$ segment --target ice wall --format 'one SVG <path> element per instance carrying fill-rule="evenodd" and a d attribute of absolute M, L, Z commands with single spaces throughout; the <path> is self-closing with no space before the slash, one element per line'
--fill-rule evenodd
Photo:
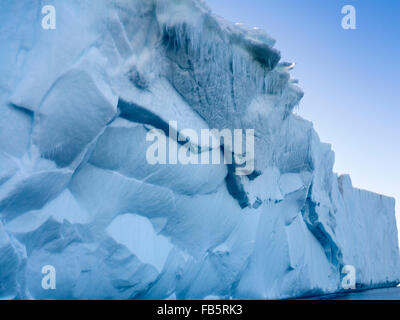
<path fill-rule="evenodd" d="M 213 15 L 201 0 L 95 0 L 50 0 L 45 2 L 56 7 L 56 30 L 42 30 L 42 0 L 0 1 L 0 299 L 201 299 L 206 298 L 277 299 L 341 291 L 342 266 L 351 264 L 356 268 L 358 288 L 391 285 L 399 281 L 399 257 L 393 199 L 353 188 L 349 177 L 333 174 L 334 153 L 329 145 L 321 143 L 311 124 L 291 112 L 304 95 L 290 73 L 291 63 L 280 62 L 280 53 L 274 47 L 275 41 L 262 31 L 233 24 Z M 177 121 L 177 132 L 185 128 L 255 129 L 256 171 L 250 176 L 234 176 L 227 165 L 150 165 L 146 159 L 146 134 L 151 127 L 165 129 L 169 121 Z M 56 290 L 43 290 L 41 268 L 46 265 L 55 266 L 57 283 Z"/>

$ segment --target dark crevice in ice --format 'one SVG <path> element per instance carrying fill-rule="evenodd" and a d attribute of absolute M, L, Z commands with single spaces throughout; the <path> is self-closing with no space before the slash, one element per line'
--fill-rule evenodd
<path fill-rule="evenodd" d="M 161 130 L 168 136 L 171 129 L 166 121 L 165 121 L 155 114 L 134 103 L 119 99 L 118 104 L 118 108 L 120 111 L 120 117 L 133 122 L 149 125 Z M 227 188 L 230 195 L 237 200 L 241 208 L 245 208 L 249 206 L 250 202 L 245 191 L 243 186 L 240 181 L 240 177 L 235 174 L 236 166 L 235 164 L 227 164 L 228 173 L 225 179 Z M 251 179 L 255 179 L 260 173 L 255 172 L 251 175 Z M 177 142 L 183 145 L 187 143 L 187 141 L 179 141 Z M 224 155 L 224 150 L 222 145 L 221 150 Z M 174 133 L 179 136 L 178 132 Z"/>
<path fill-rule="evenodd" d="M 237 200 L 241 208 L 243 209 L 250 206 L 250 202 L 246 192 L 240 180 L 240 176 L 239 176 L 235 174 L 236 166 L 233 164 L 228 164 L 227 167 L 228 169 L 228 173 L 225 179 L 227 188 L 229 193 L 233 198 Z"/>
<path fill-rule="evenodd" d="M 320 204 L 313 201 L 312 198 L 312 185 L 311 185 L 307 196 L 305 204 L 301 211 L 302 215 L 307 226 L 310 231 L 319 242 L 323 248 L 326 256 L 329 262 L 334 266 L 341 270 L 343 265 L 342 260 L 342 253 L 332 237 L 321 222 L 318 215 L 317 209 Z"/>

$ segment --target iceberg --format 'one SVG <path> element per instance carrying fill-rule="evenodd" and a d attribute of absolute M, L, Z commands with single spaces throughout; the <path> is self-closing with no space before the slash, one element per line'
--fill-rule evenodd
<path fill-rule="evenodd" d="M 334 155 L 330 145 L 321 142 L 311 123 L 293 113 L 304 93 L 290 73 L 295 63 L 282 61 L 274 39 L 261 30 L 229 22 L 213 14 L 202 0 L 96 0 L 49 0 L 46 4 L 55 8 L 55 29 L 42 28 L 42 0 L 0 2 L 0 299 L 223 299 L 283 299 L 343 292 L 344 266 L 354 266 L 357 288 L 393 287 L 400 282 L 400 261 L 394 199 L 354 188 L 349 176 L 333 173 Z M 146 137 L 152 129 L 165 131 L 169 123 L 176 123 L 175 135 L 188 128 L 199 135 L 202 129 L 219 130 L 253 129 L 255 133 L 254 171 L 246 175 L 235 175 L 235 164 L 151 164 L 145 157 L 151 143 Z M 45 266 L 55 267 L 55 288 L 42 286 Z M 208 150 L 213 147 L 203 141 L 188 146 L 188 152 Z M 236 152 L 221 141 L 216 152 Z M 176 149 L 180 142 L 167 135 L 168 144 Z"/>

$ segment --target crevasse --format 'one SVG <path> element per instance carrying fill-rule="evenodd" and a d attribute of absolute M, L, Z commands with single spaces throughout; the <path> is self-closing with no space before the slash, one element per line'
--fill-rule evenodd
<path fill-rule="evenodd" d="M 350 264 L 357 269 L 357 287 L 389 286 L 399 282 L 399 256 L 393 199 L 353 188 L 350 177 L 333 174 L 334 154 L 329 144 L 321 143 L 311 124 L 292 113 L 304 94 L 290 74 L 291 64 L 280 61 L 280 53 L 274 47 L 275 41 L 264 32 L 228 22 L 213 15 L 204 3 L 198 0 L 96 0 L 51 1 L 57 11 L 57 30 L 42 30 L 41 0 L 27 1 L 2 1 L 0 5 L 0 212 L 0 299 L 203 299 L 211 296 L 223 299 L 281 299 L 341 291 L 342 267 Z M 168 121 L 177 121 L 179 128 L 254 129 L 256 134 L 256 175 L 235 177 L 230 166 L 223 165 L 149 165 L 145 156 L 149 143 L 145 138 L 150 126 L 164 129 Z M 57 273 L 57 290 L 44 290 L 41 285 L 44 265 L 53 265 Z"/>

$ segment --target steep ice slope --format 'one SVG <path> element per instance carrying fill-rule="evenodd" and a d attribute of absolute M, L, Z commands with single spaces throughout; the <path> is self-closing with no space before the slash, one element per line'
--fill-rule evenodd
<path fill-rule="evenodd" d="M 341 289 L 342 266 L 351 264 L 357 269 L 357 286 L 375 287 L 399 282 L 399 257 L 393 199 L 353 188 L 348 176 L 339 177 L 332 172 L 334 157 L 330 145 L 321 143 L 311 124 L 291 112 L 304 94 L 289 74 L 290 64 L 281 61 L 272 38 L 259 30 L 232 24 L 211 14 L 203 2 L 194 0 L 95 0 L 47 1 L 57 9 L 57 30 L 41 29 L 41 0 L 2 1 L 0 6 L 0 244 L 1 298 L 72 299 L 187 299 L 208 297 L 270 299 L 334 292 Z M 255 129 L 255 172 L 249 176 L 235 176 L 227 165 L 150 165 L 146 160 L 146 135 L 150 126 L 166 130 L 169 121 L 177 121 L 176 132 L 188 127 L 198 132 L 203 128 Z M 53 265 L 57 272 L 57 290 L 44 290 L 41 285 L 44 265 Z"/>

